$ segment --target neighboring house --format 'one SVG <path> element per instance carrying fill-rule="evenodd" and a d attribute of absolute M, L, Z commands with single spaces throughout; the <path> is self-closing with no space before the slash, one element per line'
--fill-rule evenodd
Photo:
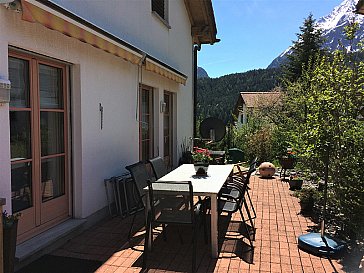
<path fill-rule="evenodd" d="M 38 234 L 69 219 L 99 219 L 107 213 L 107 203 L 103 180 L 124 173 L 127 165 L 159 155 L 173 165 L 177 165 L 182 140 L 193 135 L 194 61 L 194 45 L 212 44 L 218 41 L 211 0 L 198 1 L 190 0 L 125 0 L 121 1 L 79 0 L 17 0 L 0 6 L 0 196 L 7 199 L 6 210 L 23 214 L 18 231 L 18 243 L 26 241 Z M 7 98 L 10 92 L 10 103 Z"/>
<path fill-rule="evenodd" d="M 279 102 L 281 97 L 281 92 L 241 92 L 238 98 L 234 112 L 234 113 L 237 118 L 236 126 L 240 128 L 242 124 L 246 124 L 248 119 L 248 115 L 253 111 L 261 109 L 275 104 Z"/>

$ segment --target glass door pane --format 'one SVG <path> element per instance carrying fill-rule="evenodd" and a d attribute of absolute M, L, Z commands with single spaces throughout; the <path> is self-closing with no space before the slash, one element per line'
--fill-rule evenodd
<path fill-rule="evenodd" d="M 65 168 L 64 163 L 64 157 L 56 157 L 54 158 L 43 159 L 41 164 L 42 174 L 41 173 L 42 179 L 41 191 L 42 193 L 42 201 L 44 202 L 55 198 L 61 196 L 65 194 L 64 175 Z"/>
<path fill-rule="evenodd" d="M 48 65 L 40 64 L 39 67 L 39 77 L 40 99 L 40 104 L 41 108 L 46 109 L 63 109 L 63 103 L 62 80 L 62 70 L 58 68 L 49 66 Z"/>
<path fill-rule="evenodd" d="M 62 153 L 64 153 L 64 113 L 58 112 L 51 112 L 41 111 L 40 118 L 41 140 L 41 155 L 44 156 Z"/>
<path fill-rule="evenodd" d="M 152 127 L 153 121 L 153 99 L 152 97 L 153 93 L 152 89 L 143 88 L 141 89 L 140 104 L 140 120 L 139 124 L 140 140 L 140 160 L 144 161 L 150 159 L 153 155 L 153 131 Z"/>
<path fill-rule="evenodd" d="M 32 167 L 30 162 L 25 163 L 19 163 L 11 165 L 11 174 L 12 206 L 13 212 L 18 212 L 25 209 L 33 206 L 32 193 Z"/>
<path fill-rule="evenodd" d="M 10 103 L 10 107 L 26 108 L 30 107 L 29 80 L 29 61 L 11 57 L 9 57 L 9 79 L 11 83 Z"/>
<path fill-rule="evenodd" d="M 30 132 L 31 134 L 30 125 L 30 111 L 10 111 L 10 137 L 11 157 L 11 161 L 22 160 L 27 159 L 31 159 L 31 139 Z"/>
<path fill-rule="evenodd" d="M 13 212 L 18 212 L 33 206 L 32 193 L 32 175 L 31 130 L 31 118 L 29 72 L 29 61 L 13 57 L 9 57 L 8 61 L 9 69 L 9 79 L 11 82 L 10 101 L 9 105 L 10 109 L 9 117 L 10 127 L 11 176 L 11 187 L 12 195 L 11 199 Z"/>
<path fill-rule="evenodd" d="M 63 93 L 63 84 L 62 69 L 48 65 L 40 64 L 39 67 L 40 117 L 40 130 L 41 152 L 41 189 L 42 202 L 46 202 L 61 196 L 65 194 L 65 129 Z"/>
<path fill-rule="evenodd" d="M 163 117 L 163 128 L 164 148 L 164 159 L 167 164 L 167 165 L 171 166 L 172 164 L 172 150 L 173 152 L 172 145 L 172 94 L 169 92 L 165 92 L 164 95 L 164 102 L 166 105 Z"/>

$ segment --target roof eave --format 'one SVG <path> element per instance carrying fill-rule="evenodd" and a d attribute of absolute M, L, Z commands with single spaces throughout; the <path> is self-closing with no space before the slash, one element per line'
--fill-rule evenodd
<path fill-rule="evenodd" d="M 364 0 L 359 0 L 356 6 L 356 10 L 355 11 L 356 13 L 364 15 Z"/>
<path fill-rule="evenodd" d="M 198 45 L 205 44 L 213 44 L 221 40 L 216 37 L 217 33 L 217 30 L 213 8 L 211 0 L 202 0 L 198 1 L 192 0 L 184 0 L 187 11 L 190 19 L 191 25 L 191 34 L 193 38 L 193 43 Z"/>

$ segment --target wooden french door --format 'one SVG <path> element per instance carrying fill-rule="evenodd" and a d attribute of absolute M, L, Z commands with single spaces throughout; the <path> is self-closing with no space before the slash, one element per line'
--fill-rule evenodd
<path fill-rule="evenodd" d="M 139 157 L 141 161 L 145 161 L 152 158 L 154 149 L 153 148 L 153 126 L 154 118 L 153 113 L 154 109 L 153 104 L 153 88 L 143 85 L 142 85 L 140 89 L 139 98 L 139 129 Z"/>
<path fill-rule="evenodd" d="M 18 242 L 23 241 L 67 218 L 69 214 L 69 183 L 68 179 L 67 102 L 67 83 L 68 67 L 63 64 L 27 54 L 10 51 L 8 60 L 9 66 L 9 76 L 12 86 L 11 90 L 10 109 L 11 178 L 12 202 L 12 212 L 22 212 L 22 217 L 19 223 L 18 234 Z"/>
<path fill-rule="evenodd" d="M 173 96 L 171 92 L 164 91 L 164 100 L 165 106 L 163 122 L 163 128 L 164 150 L 164 161 L 169 167 L 172 166 L 173 162 Z"/>

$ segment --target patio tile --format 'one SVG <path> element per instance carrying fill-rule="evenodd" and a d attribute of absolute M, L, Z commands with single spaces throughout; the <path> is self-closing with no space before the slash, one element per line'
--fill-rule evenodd
<path fill-rule="evenodd" d="M 333 265 L 338 272 L 344 272 L 341 265 L 335 261 L 329 261 L 309 254 L 298 249 L 297 244 L 297 236 L 308 231 L 308 227 L 314 225 L 312 221 L 297 213 L 300 209 L 297 198 L 291 196 L 287 183 L 283 183 L 278 179 L 261 179 L 256 176 L 252 176 L 251 183 L 251 195 L 256 211 L 257 217 L 254 221 L 256 230 L 254 256 L 243 236 L 237 232 L 241 226 L 241 219 L 239 212 L 231 217 L 231 222 L 227 216 L 222 216 L 219 234 L 220 248 L 219 259 L 210 258 L 210 245 L 204 245 L 202 228 L 199 232 L 197 244 L 197 272 L 205 273 L 218 272 L 252 272 L 281 272 L 294 273 L 299 272 L 330 273 L 334 271 Z M 135 234 L 129 244 L 127 237 L 127 233 L 130 226 L 130 217 L 124 219 L 117 217 L 104 221 L 63 245 L 51 254 L 87 259 L 97 259 L 103 261 L 103 265 L 96 271 L 97 273 L 112 272 L 120 273 L 129 272 L 141 272 L 143 245 L 144 247 L 143 212 L 136 216 Z M 184 245 L 180 242 L 177 231 L 172 229 L 167 232 L 167 243 L 161 239 L 160 228 L 154 232 L 153 250 L 148 257 L 148 272 L 191 272 L 191 256 L 190 231 L 181 231 L 182 238 L 186 238 Z"/>

